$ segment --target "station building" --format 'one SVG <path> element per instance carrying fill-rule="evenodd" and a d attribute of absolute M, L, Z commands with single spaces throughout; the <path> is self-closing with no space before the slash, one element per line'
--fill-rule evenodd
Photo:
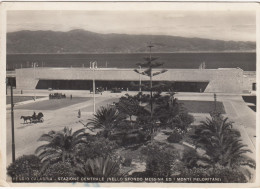
<path fill-rule="evenodd" d="M 93 71 L 91 68 L 52 68 L 44 67 L 42 68 L 30 68 L 16 69 L 15 73 L 16 89 L 50 89 L 48 88 L 64 90 L 88 90 L 92 89 L 93 78 L 95 77 L 96 87 L 102 87 L 105 89 L 109 90 L 116 87 L 126 90 L 138 90 L 138 85 L 141 79 L 142 84 L 149 84 L 149 77 L 137 73 L 132 69 L 104 68 L 98 68 Z M 184 92 L 203 92 L 226 93 L 247 93 L 256 89 L 256 72 L 248 72 L 238 68 L 220 68 L 218 69 L 168 69 L 168 71 L 162 74 L 153 77 L 153 83 L 165 83 L 171 85 L 175 91 Z M 155 72 L 161 69 L 154 69 Z"/>

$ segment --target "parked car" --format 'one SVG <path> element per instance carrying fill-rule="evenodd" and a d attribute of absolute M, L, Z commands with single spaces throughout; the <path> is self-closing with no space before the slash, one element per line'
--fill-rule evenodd
<path fill-rule="evenodd" d="M 119 88 L 112 88 L 111 91 L 111 93 L 121 93 L 123 91 Z"/>
<path fill-rule="evenodd" d="M 95 93 L 95 94 L 99 94 L 99 92 L 96 88 Z M 93 93 L 93 89 L 91 87 L 90 92 L 91 93 Z"/>
<path fill-rule="evenodd" d="M 53 94 L 49 94 L 49 99 L 57 99 L 66 98 L 66 95 L 61 93 L 55 93 Z"/>
<path fill-rule="evenodd" d="M 104 90 L 104 88 L 102 87 L 98 87 L 97 89 L 96 87 L 95 94 L 97 94 L 102 93 Z M 90 90 L 90 93 L 94 92 L 93 91 L 92 87 Z"/>

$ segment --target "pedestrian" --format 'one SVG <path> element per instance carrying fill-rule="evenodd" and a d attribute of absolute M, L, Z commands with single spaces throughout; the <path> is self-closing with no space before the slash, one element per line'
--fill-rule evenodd
<path fill-rule="evenodd" d="M 35 120 L 36 116 L 35 110 L 32 116 L 33 120 L 34 118 Z"/>
<path fill-rule="evenodd" d="M 23 94 L 23 90 L 21 90 L 21 94 Z"/>
<path fill-rule="evenodd" d="M 70 99 L 72 99 L 72 93 L 70 96 Z"/>
<path fill-rule="evenodd" d="M 78 118 L 82 117 L 81 116 L 81 112 L 79 108 L 78 114 Z"/>

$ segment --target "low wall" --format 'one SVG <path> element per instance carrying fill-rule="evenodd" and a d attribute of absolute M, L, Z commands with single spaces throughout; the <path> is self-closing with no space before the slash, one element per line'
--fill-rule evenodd
<path fill-rule="evenodd" d="M 248 91 L 249 92 L 253 90 L 253 83 L 256 83 L 256 72 L 250 71 L 245 71 L 243 74 L 243 89 L 244 91 Z"/>
<path fill-rule="evenodd" d="M 22 69 L 16 69 L 16 84 L 17 88 L 22 89 L 34 89 L 37 84 L 38 80 L 92 80 L 94 76 L 98 80 L 121 81 L 139 81 L 139 76 L 143 80 L 149 80 L 149 77 L 138 74 L 131 69 L 98 69 L 94 72 L 88 68 L 36 68 L 35 70 L 32 68 L 26 68 Z M 243 70 L 234 68 L 235 69 L 168 69 L 168 71 L 162 74 L 153 77 L 154 81 L 187 81 L 205 82 L 209 82 L 205 92 L 212 92 L 241 93 L 243 90 Z M 159 70 L 154 70 L 155 72 Z"/>

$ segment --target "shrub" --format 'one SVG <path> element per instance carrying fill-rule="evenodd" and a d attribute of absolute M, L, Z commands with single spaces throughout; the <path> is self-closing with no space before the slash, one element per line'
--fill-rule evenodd
<path fill-rule="evenodd" d="M 138 144 L 146 142 L 147 136 L 145 132 L 138 130 L 137 131 L 133 131 L 129 133 L 128 133 L 125 135 L 124 136 L 122 139 L 122 143 L 120 143 L 124 146 L 129 146 L 134 144 Z"/>
<path fill-rule="evenodd" d="M 75 171 L 77 175 L 82 177 L 84 176 L 99 177 L 124 176 L 124 175 L 120 173 L 120 163 L 111 159 L 108 157 L 106 158 L 101 157 L 93 159 L 89 159 L 82 165 L 77 167 L 76 171 Z"/>
<path fill-rule="evenodd" d="M 130 166 L 132 162 L 132 158 L 127 158 L 123 161 L 122 165 L 127 167 L 131 167 Z"/>
<path fill-rule="evenodd" d="M 171 170 L 173 163 L 176 159 L 177 155 L 177 152 L 171 147 L 173 146 L 162 146 L 161 144 L 153 143 L 142 149 L 142 153 L 147 156 L 146 161 L 146 171 L 145 175 L 152 177 L 167 177 L 171 176 L 172 172 Z"/>
<path fill-rule="evenodd" d="M 180 128 L 184 130 L 187 130 L 188 126 L 192 123 L 193 123 L 195 119 L 194 118 L 194 117 L 186 112 L 182 112 L 179 116 L 182 123 L 182 124 L 178 126 Z"/>
<path fill-rule="evenodd" d="M 83 144 L 78 147 L 78 149 L 77 156 L 81 157 L 79 158 L 86 161 L 88 158 L 93 159 L 99 157 L 104 157 L 111 156 L 111 155 L 118 146 L 117 145 L 115 142 L 111 141 L 110 140 L 103 137 L 93 137 L 91 141 L 90 140 L 88 144 Z"/>
<path fill-rule="evenodd" d="M 183 134 L 185 134 L 181 132 L 184 132 L 179 129 L 174 129 L 173 131 L 167 139 L 168 142 L 173 143 L 177 143 L 181 141 L 183 137 Z"/>
<path fill-rule="evenodd" d="M 40 160 L 37 156 L 33 155 L 24 155 L 20 157 L 15 161 L 15 162 L 8 166 L 7 170 L 7 174 L 12 177 L 17 177 L 21 176 L 26 177 L 38 176 L 40 173 L 41 167 L 42 165 Z"/>
<path fill-rule="evenodd" d="M 133 124 L 129 123 L 131 122 L 127 120 L 123 120 L 119 122 L 117 128 L 115 132 L 128 132 L 128 131 L 133 129 Z"/>
<path fill-rule="evenodd" d="M 136 177 L 140 177 L 138 178 L 142 177 L 140 178 L 144 177 L 142 178 L 147 177 L 151 176 L 149 175 L 148 175 L 146 171 L 144 172 L 133 172 L 131 175 L 131 177 L 135 178 Z"/>
<path fill-rule="evenodd" d="M 73 177 L 77 175 L 74 173 L 74 169 L 70 163 L 66 162 L 60 162 L 50 165 L 49 166 L 45 171 L 43 175 L 44 176 L 53 178 L 62 177 Z"/>
<path fill-rule="evenodd" d="M 247 181 L 247 180 L 244 174 L 239 171 L 235 169 L 224 168 L 222 169 L 217 169 L 210 175 L 213 177 L 217 177 L 221 178 L 222 182 L 225 183 L 246 183 Z"/>
<path fill-rule="evenodd" d="M 129 146 L 137 144 L 142 144 L 149 140 L 150 139 L 149 134 L 148 132 L 137 129 L 130 129 L 132 130 L 124 131 L 119 131 L 115 133 L 114 133 L 108 138 L 111 140 L 115 141 L 118 145 L 123 146 Z"/>
<path fill-rule="evenodd" d="M 204 157 L 199 156 L 199 155 L 195 149 L 191 148 L 186 148 L 183 152 L 181 160 L 183 164 L 185 167 L 190 169 L 194 168 L 205 167 L 203 168 L 208 167 L 209 167 L 208 162 L 205 162 L 203 158 Z"/>

